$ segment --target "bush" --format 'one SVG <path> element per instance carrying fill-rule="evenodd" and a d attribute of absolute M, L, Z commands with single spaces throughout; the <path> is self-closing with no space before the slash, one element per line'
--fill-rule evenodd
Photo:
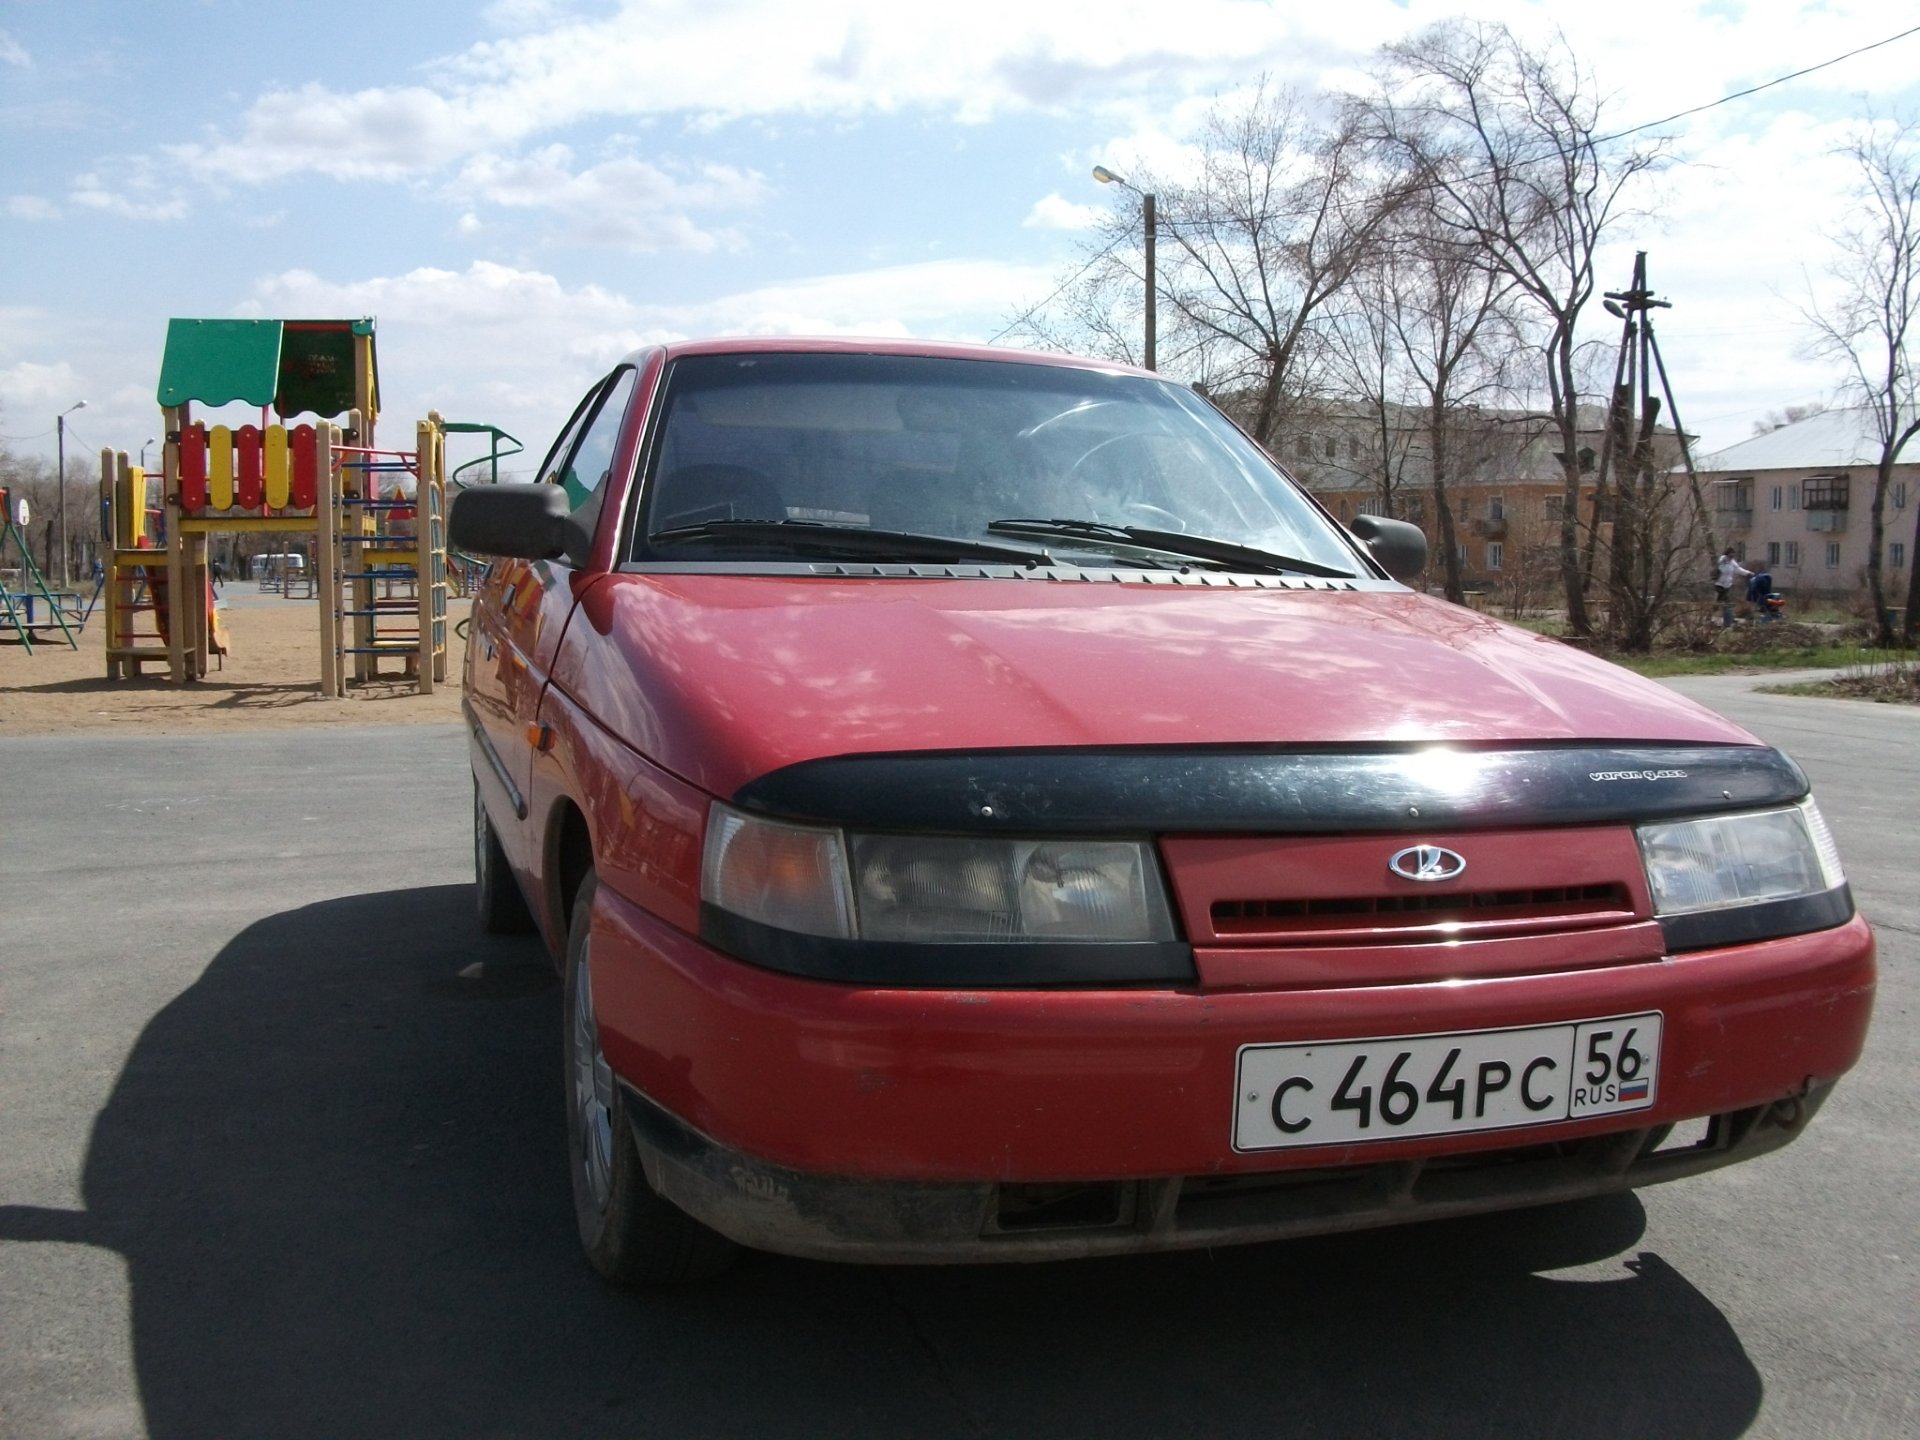
<path fill-rule="evenodd" d="M 1832 642 L 1828 633 L 1814 625 L 1785 621 L 1761 624 L 1745 623 L 1731 628 L 1719 629 L 1711 647 L 1723 653 L 1744 654 L 1760 654 L 1786 650 L 1814 649 Z"/>

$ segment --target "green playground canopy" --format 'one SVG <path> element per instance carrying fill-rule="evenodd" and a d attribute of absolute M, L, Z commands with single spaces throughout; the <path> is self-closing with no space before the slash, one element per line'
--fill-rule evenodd
<path fill-rule="evenodd" d="M 271 404 L 282 418 L 308 411 L 331 419 L 355 406 L 355 337 L 367 338 L 373 408 L 378 410 L 378 373 L 373 344 L 374 320 L 246 320 L 173 318 L 169 323 L 157 398 L 163 408 L 193 402 L 211 406 L 240 402 L 263 407 Z"/>

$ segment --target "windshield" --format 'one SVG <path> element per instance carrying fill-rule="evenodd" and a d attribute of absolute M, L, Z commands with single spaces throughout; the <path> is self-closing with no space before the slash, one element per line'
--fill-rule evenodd
<path fill-rule="evenodd" d="M 674 362 L 643 492 L 634 558 L 760 560 L 844 553 L 872 560 L 959 559 L 951 540 L 1052 563 L 1110 566 L 1242 568 L 1256 558 L 1234 551 L 1240 546 L 1305 573 L 1366 573 L 1352 551 L 1255 446 L 1204 401 L 1183 387 L 1146 377 L 1022 363 L 910 356 L 764 354 L 687 357 Z"/>

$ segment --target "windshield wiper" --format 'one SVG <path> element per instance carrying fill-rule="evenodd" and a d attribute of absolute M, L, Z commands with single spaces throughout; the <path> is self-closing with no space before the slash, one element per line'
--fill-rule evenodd
<path fill-rule="evenodd" d="M 1053 563 L 1045 549 L 1000 545 L 946 536 L 804 520 L 718 519 L 659 531 L 648 538 L 649 546 L 672 546 L 701 541 L 735 542 L 753 546 L 847 556 L 893 563 L 913 563 L 917 561 L 971 560 L 1033 566 Z"/>
<path fill-rule="evenodd" d="M 1293 573 L 1326 578 L 1353 578 L 1353 572 L 1220 539 L 1142 527 L 1115 525 L 1080 519 L 1011 518 L 993 521 L 986 528 L 993 533 L 1061 536 L 1158 551 L 1270 573 Z"/>

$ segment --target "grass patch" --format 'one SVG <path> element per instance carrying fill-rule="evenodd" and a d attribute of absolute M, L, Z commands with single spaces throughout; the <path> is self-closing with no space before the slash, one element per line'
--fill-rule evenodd
<path fill-rule="evenodd" d="M 1831 678 L 1776 686 L 1760 687 L 1766 693 L 1831 698 L 1859 699 L 1880 703 L 1920 705 L 1920 665 L 1910 652 L 1872 651 L 1868 660 L 1850 665 Z"/>

